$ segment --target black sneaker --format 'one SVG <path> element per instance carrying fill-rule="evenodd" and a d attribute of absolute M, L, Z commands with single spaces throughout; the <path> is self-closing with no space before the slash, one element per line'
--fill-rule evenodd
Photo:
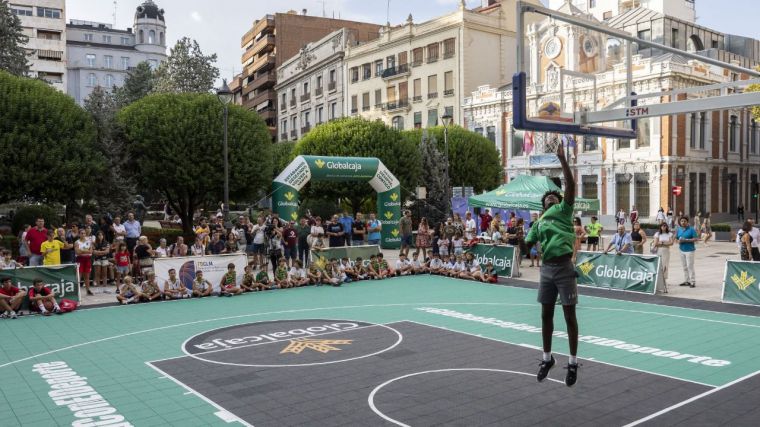
<path fill-rule="evenodd" d="M 690 286 L 690 283 L 688 282 L 682 282 L 684 283 L 680 283 L 679 286 L 683 287 L 688 286 Z"/>
<path fill-rule="evenodd" d="M 695 286 L 695 283 L 691 283 L 688 285 L 692 288 L 695 288 L 696 284 Z"/>
<path fill-rule="evenodd" d="M 555 366 L 555 360 L 552 354 L 550 361 L 542 361 L 539 366 L 539 370 L 537 374 L 537 381 L 542 382 L 548 375 L 550 370 Z"/>
<path fill-rule="evenodd" d="M 565 383 L 568 387 L 572 387 L 576 383 L 577 379 L 577 375 L 579 364 L 568 364 L 566 368 L 567 372 L 566 374 Z"/>

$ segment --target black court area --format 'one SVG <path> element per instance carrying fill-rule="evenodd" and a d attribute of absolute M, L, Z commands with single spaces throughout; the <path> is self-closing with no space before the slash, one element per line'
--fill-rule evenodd
<path fill-rule="evenodd" d="M 535 376 L 539 361 L 535 349 L 501 342 L 409 321 L 379 324 L 340 319 L 304 319 L 251 323 L 208 331 L 185 340 L 182 350 L 186 356 L 147 363 L 155 369 L 215 406 L 233 421 L 256 426 L 377 426 L 394 425 L 417 426 L 449 425 L 464 426 L 527 426 L 531 425 L 603 426 L 624 425 L 639 420 L 710 390 L 707 386 L 583 359 L 578 384 L 569 390 L 564 383 L 566 357 L 557 356 L 557 364 L 545 382 L 537 383 Z M 652 419 L 651 425 L 701 425 L 699 411 L 687 414 L 690 405 L 686 404 L 668 417 Z"/>

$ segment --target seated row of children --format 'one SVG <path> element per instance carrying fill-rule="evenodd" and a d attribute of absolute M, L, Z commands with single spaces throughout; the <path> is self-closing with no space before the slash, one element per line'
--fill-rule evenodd
<path fill-rule="evenodd" d="M 203 275 L 203 271 L 197 271 L 190 290 L 178 279 L 175 269 L 169 269 L 169 279 L 164 282 L 163 288 L 159 287 L 155 275 L 152 271 L 147 272 L 145 281 L 136 286 L 131 276 L 125 277 L 116 297 L 121 304 L 200 297 L 215 295 L 230 297 L 247 292 L 292 288 L 310 285 L 320 286 L 325 285 L 336 286 L 362 280 L 380 280 L 391 277 L 418 274 L 434 274 L 457 278 L 495 283 L 497 279 L 492 263 L 487 263 L 486 267 L 482 269 L 471 253 L 441 257 L 437 254 L 429 253 L 425 260 L 421 261 L 417 252 L 410 261 L 405 254 L 401 254 L 393 270 L 381 253 L 371 256 L 367 263 L 359 256 L 352 262 L 348 258 L 324 260 L 324 262 L 313 262 L 308 269 L 303 268 L 302 263 L 295 259 L 293 266 L 288 268 L 285 257 L 280 258 L 272 280 L 264 269 L 254 275 L 251 265 L 245 267 L 242 281 L 238 283 L 235 263 L 228 264 L 228 269 L 220 281 L 218 292 L 214 292 L 214 287 Z"/>

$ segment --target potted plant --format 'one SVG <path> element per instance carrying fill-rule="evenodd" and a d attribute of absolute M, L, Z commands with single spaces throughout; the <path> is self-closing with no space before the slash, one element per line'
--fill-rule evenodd
<path fill-rule="evenodd" d="M 735 232 L 731 230 L 730 224 L 722 223 L 718 223 L 716 224 L 712 224 L 712 230 L 714 233 L 714 241 L 733 241 L 735 238 Z"/>

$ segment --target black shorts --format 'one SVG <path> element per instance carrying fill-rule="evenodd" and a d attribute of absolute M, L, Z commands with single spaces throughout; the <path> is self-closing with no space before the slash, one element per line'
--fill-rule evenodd
<path fill-rule="evenodd" d="M 570 259 L 557 263 L 548 263 L 544 262 L 541 267 L 537 301 L 542 304 L 555 304 L 558 294 L 563 305 L 576 305 L 578 300 L 577 289 L 576 274 L 575 267 Z"/>
<path fill-rule="evenodd" d="M 402 244 L 406 246 L 412 246 L 412 243 L 413 235 L 409 234 L 411 235 L 403 236 L 402 237 Z"/>
<path fill-rule="evenodd" d="M 599 241 L 599 237 L 597 236 L 595 237 L 587 237 L 587 244 L 592 245 L 598 245 Z"/>
<path fill-rule="evenodd" d="M 287 259 L 298 259 L 298 248 L 297 246 L 294 246 L 290 247 L 285 247 L 284 252 L 286 253 L 284 254 Z"/>

